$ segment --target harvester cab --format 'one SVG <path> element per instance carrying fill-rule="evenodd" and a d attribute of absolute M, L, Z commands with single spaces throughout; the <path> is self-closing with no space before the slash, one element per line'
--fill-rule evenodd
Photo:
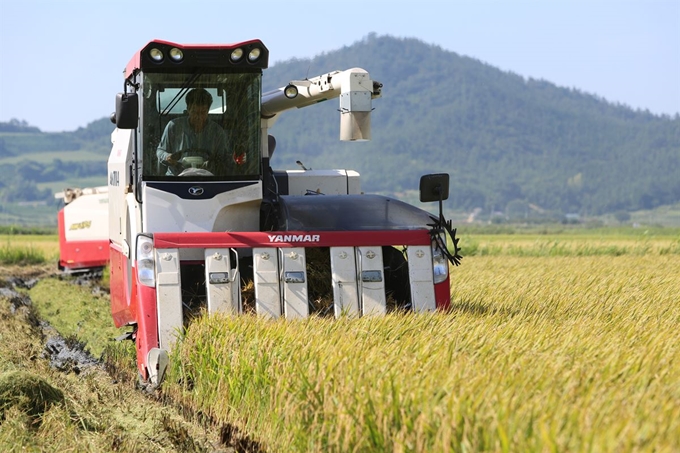
<path fill-rule="evenodd" d="M 109 229 L 112 315 L 116 326 L 132 326 L 130 337 L 136 341 L 139 378 L 151 388 L 161 383 L 171 348 L 192 315 L 200 311 L 238 315 L 251 312 L 264 317 L 351 316 L 378 315 L 394 310 L 427 311 L 448 308 L 450 301 L 448 261 L 458 262 L 455 232 L 444 220 L 408 204 L 384 196 L 362 194 L 358 173 L 350 170 L 272 170 L 269 163 L 275 142 L 268 132 L 282 111 L 309 106 L 328 99 L 339 98 L 340 140 L 357 141 L 370 140 L 372 101 L 380 96 L 382 85 L 361 68 L 330 72 L 310 79 L 290 82 L 274 91 L 262 93 L 262 72 L 268 65 L 268 50 L 259 39 L 226 45 L 182 45 L 154 39 L 135 54 L 124 71 L 124 91 L 117 95 L 111 153 L 108 162 Z M 448 195 L 448 174 L 426 180 L 424 199 Z M 454 253 L 448 253 L 446 235 L 454 242 Z"/>

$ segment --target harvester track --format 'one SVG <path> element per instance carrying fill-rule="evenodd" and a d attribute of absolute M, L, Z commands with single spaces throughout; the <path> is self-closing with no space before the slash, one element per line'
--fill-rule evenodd
<path fill-rule="evenodd" d="M 48 360 L 52 369 L 57 373 L 77 375 L 81 380 L 89 373 L 105 373 L 110 378 L 98 381 L 107 383 L 112 388 L 96 390 L 100 394 L 114 394 L 120 397 L 112 401 L 103 400 L 102 404 L 123 407 L 140 404 L 139 399 L 143 400 L 142 404 L 148 405 L 149 409 L 145 414 L 159 414 L 154 426 L 161 427 L 162 432 L 151 432 L 144 435 L 150 439 L 162 438 L 167 444 L 162 451 L 201 452 L 250 452 L 259 453 L 267 451 L 263 445 L 246 435 L 236 425 L 219 423 L 212 418 L 202 413 L 198 413 L 159 390 L 148 393 L 133 390 L 134 385 L 130 379 L 125 379 L 125 372 L 105 360 L 96 358 L 89 353 L 85 344 L 72 337 L 64 338 L 45 321 L 36 316 L 31 299 L 26 293 L 43 278 L 72 278 L 75 284 L 92 288 L 92 293 L 100 293 L 104 291 L 93 278 L 73 277 L 52 273 L 44 273 L 35 276 L 27 269 L 22 269 L 21 274 L 8 276 L 3 271 L 0 280 L 0 303 L 7 303 L 11 314 L 15 316 L 21 315 L 31 327 L 25 330 L 41 338 L 43 352 L 38 359 Z M 21 365 L 30 371 L 34 358 Z M 64 388 L 63 392 L 68 396 L 69 392 L 78 391 L 70 388 Z M 127 390 L 113 390 L 113 387 L 127 386 Z M 72 398 L 84 398 L 83 394 Z M 167 415 L 170 408 L 172 416 Z"/>

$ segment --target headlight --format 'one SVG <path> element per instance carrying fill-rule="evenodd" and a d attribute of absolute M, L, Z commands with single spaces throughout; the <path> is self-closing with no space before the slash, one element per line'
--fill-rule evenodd
<path fill-rule="evenodd" d="M 153 287 L 155 286 L 155 256 L 152 238 L 144 235 L 137 236 L 136 259 L 137 276 L 140 283 L 146 286 Z"/>
<path fill-rule="evenodd" d="M 176 48 L 172 48 L 169 53 L 171 59 L 176 62 L 179 62 L 183 60 L 183 53 L 180 49 Z"/>
<path fill-rule="evenodd" d="M 261 54 L 261 49 L 256 47 L 257 48 L 254 48 L 249 52 L 248 57 L 249 62 L 253 63 L 257 61 L 259 58 Z"/>
<path fill-rule="evenodd" d="M 152 48 L 149 52 L 150 57 L 155 61 L 157 62 L 161 62 L 162 61 L 164 57 L 163 53 L 160 49 L 156 48 Z"/>
<path fill-rule="evenodd" d="M 289 99 L 294 99 L 298 94 L 298 90 L 296 86 L 295 85 L 289 84 L 284 89 L 284 95 Z"/>
<path fill-rule="evenodd" d="M 448 261 L 442 250 L 442 247 L 446 247 L 447 242 L 446 240 L 446 232 L 441 232 L 432 242 L 433 277 L 435 284 L 443 282 L 447 279 L 449 274 Z"/>
<path fill-rule="evenodd" d="M 238 62 L 243 56 L 243 49 L 239 48 L 233 50 L 230 57 L 233 62 Z"/>

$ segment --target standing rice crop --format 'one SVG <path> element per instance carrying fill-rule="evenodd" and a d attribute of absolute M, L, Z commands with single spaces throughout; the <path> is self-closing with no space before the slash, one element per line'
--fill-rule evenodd
<path fill-rule="evenodd" d="M 449 313 L 414 315 L 396 314 L 379 318 L 310 319 L 302 321 L 267 321 L 251 316 L 232 318 L 209 316 L 193 324 L 176 348 L 166 391 L 219 421 L 237 422 L 275 451 L 680 451 L 680 353 L 678 328 L 680 321 L 680 261 L 674 255 L 650 256 L 472 257 L 453 271 L 453 306 Z"/>

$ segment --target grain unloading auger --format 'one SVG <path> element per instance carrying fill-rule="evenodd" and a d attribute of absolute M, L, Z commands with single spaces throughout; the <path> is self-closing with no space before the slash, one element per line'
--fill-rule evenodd
<path fill-rule="evenodd" d="M 112 313 L 116 326 L 132 325 L 129 337 L 136 342 L 140 379 L 152 388 L 161 383 L 173 343 L 195 309 L 237 315 L 251 310 L 263 317 L 295 319 L 314 315 L 379 315 L 395 309 L 426 311 L 447 308 L 450 302 L 448 261 L 458 263 L 456 234 L 447 221 L 398 200 L 361 193 L 358 173 L 348 170 L 302 170 L 274 171 L 268 166 L 276 142 L 267 132 L 281 112 L 339 97 L 341 140 L 359 141 L 370 139 L 372 100 L 380 96 L 382 86 L 360 68 L 331 72 L 314 78 L 291 82 L 280 89 L 261 94 L 262 71 L 268 66 L 268 50 L 259 40 L 223 45 L 184 45 L 154 40 L 135 54 L 125 70 L 124 92 L 117 95 L 108 172 L 111 296 Z M 421 178 L 421 201 L 440 201 L 448 197 L 448 174 L 438 174 Z M 446 234 L 452 238 L 455 250 L 451 255 L 446 247 Z M 325 293 L 332 301 L 324 308 L 319 301 Z M 212 128 L 210 141 L 200 135 Z M 321 282 L 314 282 L 312 275 L 322 273 Z M 221 129 L 206 126 L 206 118 Z M 226 149 L 211 149 L 217 142 Z"/>

